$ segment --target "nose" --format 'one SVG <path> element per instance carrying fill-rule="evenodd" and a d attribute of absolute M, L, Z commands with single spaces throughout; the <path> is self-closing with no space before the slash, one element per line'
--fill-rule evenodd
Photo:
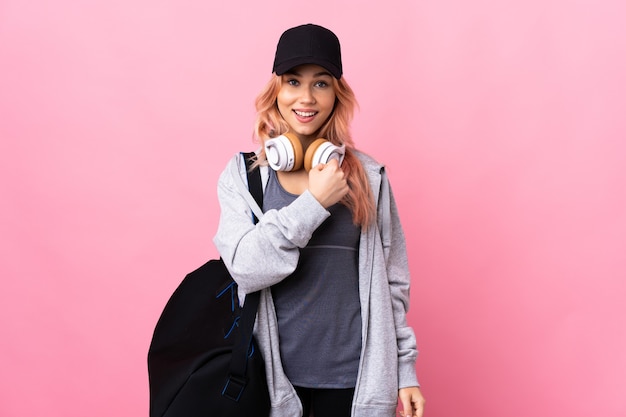
<path fill-rule="evenodd" d="M 316 102 L 312 86 L 308 88 L 306 88 L 302 89 L 302 94 L 300 99 L 302 103 L 314 103 Z"/>

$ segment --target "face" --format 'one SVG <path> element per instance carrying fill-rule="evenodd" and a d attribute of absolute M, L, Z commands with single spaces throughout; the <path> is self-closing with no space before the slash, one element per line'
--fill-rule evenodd
<path fill-rule="evenodd" d="M 332 82 L 332 75 L 321 66 L 310 64 L 296 67 L 281 76 L 282 82 L 277 98 L 278 109 L 284 119 L 290 127 L 290 131 L 296 134 L 305 146 L 317 138 L 317 134 L 321 127 L 327 120 L 333 111 L 336 95 Z"/>

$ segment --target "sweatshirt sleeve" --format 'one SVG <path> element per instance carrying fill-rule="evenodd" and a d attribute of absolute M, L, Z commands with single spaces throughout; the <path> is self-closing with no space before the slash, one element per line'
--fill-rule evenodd
<path fill-rule="evenodd" d="M 405 239 L 394 197 L 386 175 L 383 175 L 383 188 L 385 192 L 381 193 L 381 197 L 388 199 L 383 206 L 388 212 L 385 227 L 383 242 L 387 267 L 387 274 L 390 287 L 398 350 L 398 375 L 399 389 L 413 386 L 419 386 L 416 375 L 415 364 L 418 354 L 414 330 L 408 325 L 406 316 L 409 309 L 410 293 L 410 277 Z"/>
<path fill-rule="evenodd" d="M 216 247 L 225 264 L 239 288 L 240 295 L 251 293 L 278 283 L 294 271 L 298 263 L 300 253 L 299 249 L 306 246 L 313 233 L 330 214 L 307 190 L 289 205 L 279 210 L 268 210 L 255 226 L 252 222 L 252 212 L 246 199 L 242 193 L 248 193 L 247 187 L 232 165 L 239 163 L 236 156 L 218 178 L 217 193 L 221 211 L 217 232 L 213 240 Z"/>

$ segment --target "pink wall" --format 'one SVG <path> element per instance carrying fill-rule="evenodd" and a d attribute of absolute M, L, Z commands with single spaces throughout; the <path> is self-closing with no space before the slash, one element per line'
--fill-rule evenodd
<path fill-rule="evenodd" d="M 2 289 L 0 293 L 0 416 L 98 417 L 148 415 L 146 353 L 154 325 L 167 298 L 185 273 L 217 254 L 211 242 L 218 215 L 214 183 L 230 154 L 255 148 L 250 139 L 254 96 L 270 74 L 274 44 L 284 28 L 311 21 L 332 27 L 342 39 L 346 74 L 362 103 L 353 128 L 358 145 L 387 163 L 407 232 L 414 286 L 410 320 L 416 329 L 421 352 L 418 370 L 428 402 L 427 417 L 625 416 L 626 334 L 624 330 L 626 283 L 626 169 L 623 162 L 626 151 L 626 37 L 623 1 L 391 1 L 377 7 L 361 1 L 324 0 L 302 8 L 285 2 L 121 1 L 3 1 L 0 5 L 0 235 Z"/>

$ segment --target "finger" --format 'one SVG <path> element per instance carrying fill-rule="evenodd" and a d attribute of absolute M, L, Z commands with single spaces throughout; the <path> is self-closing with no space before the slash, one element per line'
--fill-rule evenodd
<path fill-rule="evenodd" d="M 415 404 L 415 410 L 414 412 L 417 417 L 423 417 L 424 409 L 424 401 L 419 401 L 418 399 Z"/>
<path fill-rule="evenodd" d="M 406 417 L 410 417 L 413 415 L 413 411 L 410 399 L 402 399 L 401 402 L 402 402 L 403 410 L 403 416 Z"/>

